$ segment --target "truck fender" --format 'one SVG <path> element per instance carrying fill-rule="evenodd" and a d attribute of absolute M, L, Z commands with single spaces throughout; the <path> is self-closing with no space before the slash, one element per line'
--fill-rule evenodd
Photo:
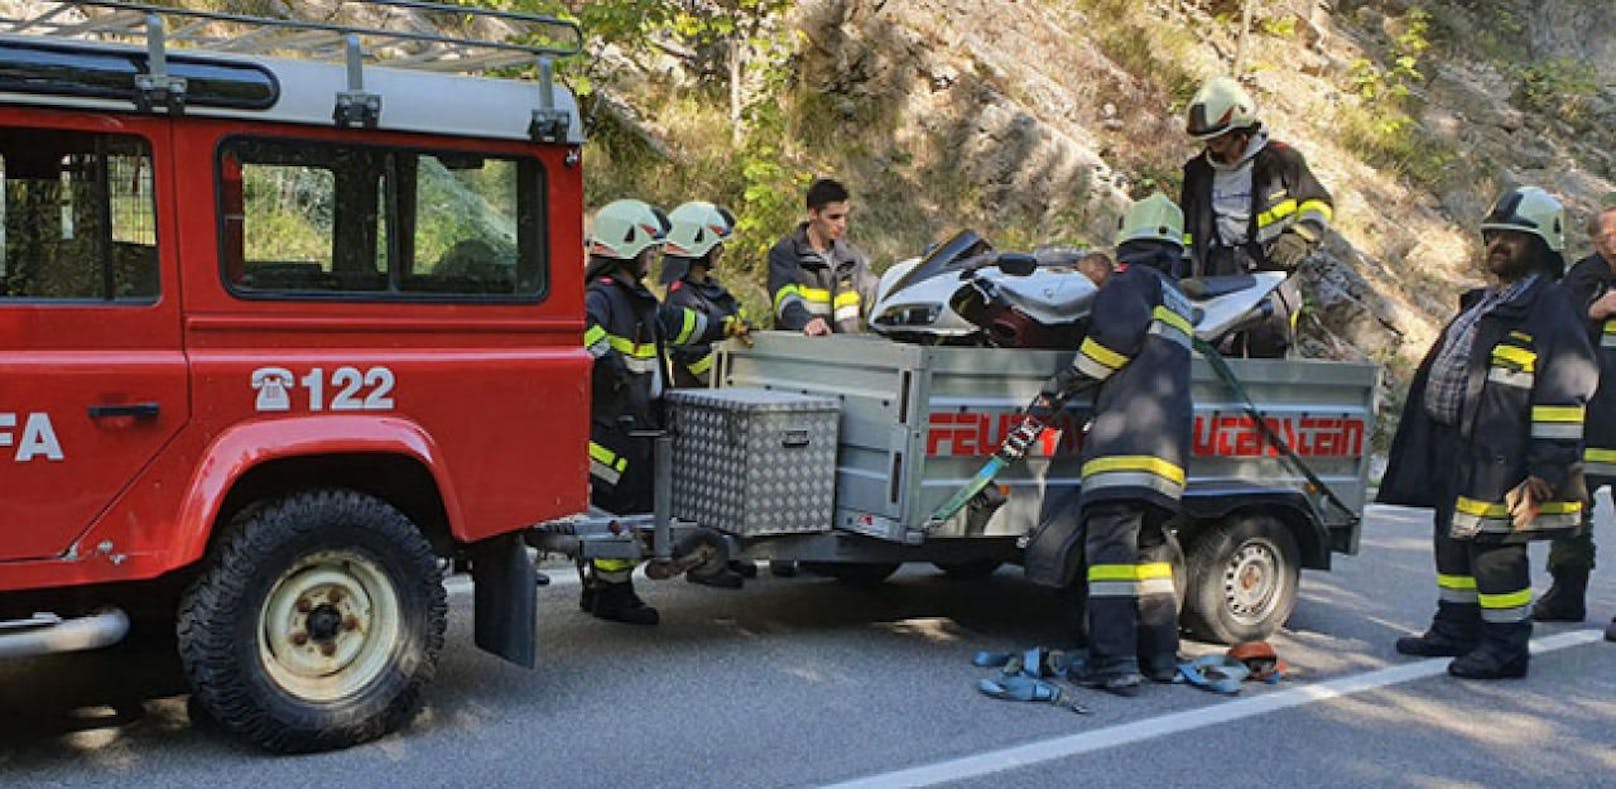
<path fill-rule="evenodd" d="M 418 424 L 396 416 L 324 415 L 318 417 L 265 420 L 237 425 L 219 434 L 204 452 L 183 499 L 178 532 L 169 554 L 168 566 L 179 567 L 202 558 L 223 502 L 234 486 L 246 473 L 265 463 L 281 459 L 341 454 L 390 454 L 411 457 L 430 471 L 438 488 L 452 534 L 462 534 L 461 513 L 456 493 L 444 469 L 445 458 L 428 433 Z"/>

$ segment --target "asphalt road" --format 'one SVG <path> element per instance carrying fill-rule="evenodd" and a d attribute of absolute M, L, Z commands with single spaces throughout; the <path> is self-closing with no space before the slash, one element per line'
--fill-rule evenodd
<path fill-rule="evenodd" d="M 1277 686 L 1249 685 L 1239 697 L 1220 697 L 1185 686 L 1153 686 L 1130 701 L 1078 690 L 1091 713 L 987 699 L 974 691 L 975 680 L 992 672 L 968 664 L 975 650 L 1063 644 L 1050 596 L 1020 580 L 1014 567 L 980 583 L 951 582 L 928 567 L 907 568 L 882 588 L 867 591 L 817 577 L 761 578 L 740 592 L 713 590 L 679 581 L 640 585 L 665 616 L 660 628 L 640 629 L 597 622 L 576 610 L 577 581 L 565 573 L 541 593 L 541 667 L 531 672 L 505 665 L 470 646 L 470 594 L 462 579 L 451 580 L 450 642 L 424 712 L 409 729 L 378 742 L 337 753 L 273 758 L 190 719 L 171 644 L 155 637 L 99 653 L 0 664 L 0 786 L 237 786 L 637 786 L 960 785 L 1001 787 L 1242 785 L 1377 786 L 1609 786 L 1616 767 L 1616 647 L 1597 635 L 1616 610 L 1616 571 L 1596 571 L 1589 623 L 1537 627 L 1539 649 L 1527 680 L 1485 683 L 1455 681 L 1442 672 L 1446 661 L 1400 658 L 1390 647 L 1396 637 L 1423 627 L 1434 601 L 1427 512 L 1372 508 L 1359 557 L 1340 557 L 1333 573 L 1304 573 L 1303 598 L 1276 646 L 1299 675 Z M 1597 540 L 1616 547 L 1616 532 L 1602 500 Z M 1541 544 L 1532 559 L 1543 587 Z M 1188 654 L 1212 648 L 1186 641 Z"/>

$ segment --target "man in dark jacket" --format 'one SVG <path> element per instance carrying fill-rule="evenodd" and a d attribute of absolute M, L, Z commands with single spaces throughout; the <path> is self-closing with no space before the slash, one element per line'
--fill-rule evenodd
<path fill-rule="evenodd" d="M 733 330 L 734 323 L 711 322 L 697 311 L 660 303 L 642 282 L 666 237 L 670 222 L 664 213 L 638 200 L 618 200 L 600 209 L 591 228 L 587 268 L 585 346 L 594 358 L 592 375 L 591 434 L 589 446 L 592 504 L 615 514 L 645 513 L 653 507 L 652 441 L 635 433 L 661 429 L 657 403 L 669 377 L 663 364 L 664 347 L 708 343 Z M 632 585 L 633 560 L 594 559 L 583 585 L 580 608 L 602 619 L 635 624 L 657 624 L 659 614 L 635 595 Z"/>
<path fill-rule="evenodd" d="M 1531 592 L 1526 542 L 1569 535 L 1579 526 L 1585 496 L 1581 459 L 1585 408 L 1598 383 L 1598 372 L 1582 321 L 1569 293 L 1554 281 L 1563 271 L 1563 211 L 1558 201 L 1539 189 L 1525 186 L 1501 196 L 1482 225 L 1493 286 L 1464 294 L 1460 311 L 1428 353 L 1412 384 L 1378 496 L 1380 503 L 1434 507 L 1438 610 L 1425 634 L 1398 639 L 1396 649 L 1406 655 L 1455 657 L 1447 671 L 1462 678 L 1489 679 L 1525 676 L 1529 663 Z"/>
<path fill-rule="evenodd" d="M 1585 597 L 1590 571 L 1594 568 L 1595 548 L 1592 536 L 1594 498 L 1601 487 L 1616 486 L 1616 205 L 1597 212 L 1587 226 L 1595 252 L 1572 267 L 1563 282 L 1577 308 L 1584 311 L 1585 324 L 1599 364 L 1601 385 L 1589 403 L 1584 432 L 1584 468 L 1590 496 L 1581 532 L 1573 537 L 1552 542 L 1547 567 L 1554 580 L 1550 590 L 1534 605 L 1533 616 L 1536 621 L 1582 621 L 1586 618 Z M 1607 639 L 1616 640 L 1616 618 L 1607 628 Z"/>
<path fill-rule="evenodd" d="M 1180 204 L 1186 216 L 1186 243 L 1191 261 L 1189 276 L 1199 277 L 1250 273 L 1257 270 L 1279 270 L 1292 273 L 1316 250 L 1333 216 L 1332 198 L 1312 174 L 1300 152 L 1272 138 L 1257 119 L 1255 103 L 1234 79 L 1220 76 L 1207 82 L 1190 103 L 1187 133 L 1206 144 L 1204 151 L 1185 164 Z M 1294 317 L 1300 305 L 1300 290 L 1289 280 L 1275 294 L 1274 313 L 1268 321 L 1236 337 L 1229 352 L 1264 358 L 1282 358 L 1292 343 Z"/>
<path fill-rule="evenodd" d="M 1079 390 L 1097 386 L 1092 423 L 1084 440 L 1081 488 L 1088 584 L 1089 654 L 1085 683 L 1127 697 L 1139 692 L 1141 665 L 1153 681 L 1173 681 L 1178 649 L 1176 600 L 1163 525 L 1177 512 L 1186 481 L 1184 469 L 1191 437 L 1190 360 L 1193 309 L 1176 285 L 1182 254 L 1182 213 L 1170 199 L 1159 193 L 1134 204 L 1122 220 L 1117 237 L 1119 266 L 1095 298 L 1090 329 L 1071 365 L 1049 380 L 1028 414 L 1046 425 L 1066 400 Z"/>
<path fill-rule="evenodd" d="M 863 255 L 845 240 L 850 207 L 848 190 L 840 183 L 828 178 L 813 181 L 806 194 L 807 219 L 791 234 L 781 239 L 770 251 L 768 281 L 777 327 L 813 336 L 833 333 L 856 333 L 863 330 L 863 313 L 874 303 L 877 281 Z"/>

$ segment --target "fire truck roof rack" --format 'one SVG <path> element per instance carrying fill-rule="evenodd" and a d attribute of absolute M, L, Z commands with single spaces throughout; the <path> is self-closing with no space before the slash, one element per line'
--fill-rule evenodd
<path fill-rule="evenodd" d="M 144 44 L 147 52 L 144 72 L 135 76 L 136 104 L 143 109 L 181 113 L 186 103 L 187 79 L 169 72 L 167 53 L 170 46 L 189 52 L 239 56 L 266 56 L 345 62 L 348 88 L 338 92 L 332 118 L 341 126 L 376 126 L 382 97 L 363 89 L 366 61 L 392 68 L 458 73 L 473 73 L 537 63 L 540 82 L 540 107 L 533 111 L 529 135 L 544 142 L 566 139 L 571 114 L 559 108 L 552 82 L 552 58 L 580 54 L 584 37 L 578 24 L 554 17 L 417 0 L 335 0 L 327 6 L 333 13 L 346 7 L 380 12 L 380 23 L 356 24 L 188 8 L 119 0 L 59 0 L 37 14 L 0 17 L 0 34 L 23 34 Z M 423 15 L 443 15 L 467 27 L 492 24 L 529 43 L 475 36 L 446 34 L 421 23 Z"/>

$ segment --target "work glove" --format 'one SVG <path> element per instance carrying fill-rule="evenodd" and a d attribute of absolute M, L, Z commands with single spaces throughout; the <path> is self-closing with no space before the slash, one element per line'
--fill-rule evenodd
<path fill-rule="evenodd" d="M 1205 282 L 1202 279 L 1195 277 L 1180 279 L 1178 283 L 1180 291 L 1190 298 L 1199 300 L 1205 296 L 1207 289 Z"/>
<path fill-rule="evenodd" d="M 737 315 L 729 315 L 724 318 L 722 324 L 725 337 L 730 338 L 742 337 L 751 333 L 752 328 L 744 319 Z"/>
<path fill-rule="evenodd" d="M 1290 271 L 1300 266 L 1313 252 L 1314 243 L 1293 228 L 1282 233 L 1271 245 L 1268 256 L 1271 263 L 1279 268 Z"/>

